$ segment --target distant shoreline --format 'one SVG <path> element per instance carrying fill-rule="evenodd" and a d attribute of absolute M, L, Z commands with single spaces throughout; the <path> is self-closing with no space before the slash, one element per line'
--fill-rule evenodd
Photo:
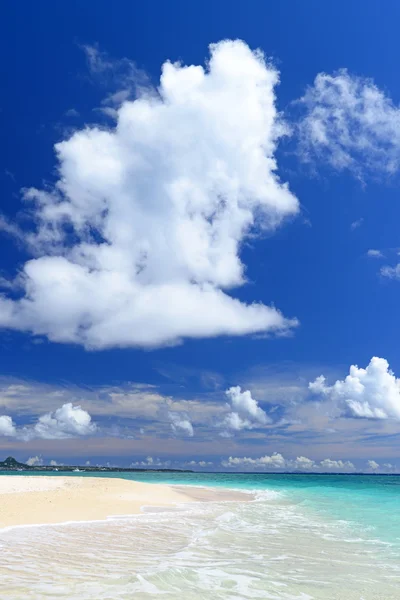
<path fill-rule="evenodd" d="M 75 472 L 84 473 L 143 473 L 204 474 L 247 475 L 282 475 L 341 476 L 345 475 L 352 476 L 400 476 L 400 473 L 349 472 L 327 472 L 293 471 L 244 471 L 240 472 L 236 471 L 196 471 L 185 469 L 151 468 L 112 467 L 81 465 L 28 465 L 25 463 L 21 463 L 12 457 L 8 457 L 5 461 L 0 461 L 0 474 L 8 474 L 12 472 L 19 472 L 28 474 L 31 472 L 40 472 L 44 473 L 57 472 L 66 474 Z"/>
<path fill-rule="evenodd" d="M 176 473 L 193 473 L 193 470 L 175 469 L 156 469 L 143 469 L 127 467 L 109 467 L 84 465 L 29 465 L 18 461 L 12 457 L 8 457 L 4 461 L 0 461 L 0 472 L 60 472 L 64 473 L 69 472 L 159 472 L 157 471 Z"/>

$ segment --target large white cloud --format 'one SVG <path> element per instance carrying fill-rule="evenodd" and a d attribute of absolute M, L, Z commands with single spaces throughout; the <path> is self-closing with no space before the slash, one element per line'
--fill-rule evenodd
<path fill-rule="evenodd" d="M 336 403 L 350 416 L 377 419 L 393 419 L 400 420 L 400 381 L 389 368 L 388 361 L 382 358 L 373 357 L 366 369 L 360 368 L 356 365 L 352 365 L 348 376 L 343 380 L 338 380 L 331 386 L 327 385 L 324 375 L 309 384 L 309 388 L 314 394 L 319 394 Z"/>
<path fill-rule="evenodd" d="M 302 157 L 306 160 L 323 160 L 337 170 L 349 169 L 360 178 L 369 173 L 383 173 L 392 174 L 398 171 L 400 164 L 400 110 L 371 80 L 352 75 L 343 69 L 333 74 L 319 73 L 300 101 L 306 112 L 298 127 Z"/>
<path fill-rule="evenodd" d="M 157 94 L 147 88 L 135 101 L 124 101 L 116 112 L 116 125 L 110 129 L 87 127 L 56 146 L 59 179 L 52 188 L 26 190 L 25 197 L 31 204 L 38 230 L 28 238 L 39 257 L 25 263 L 19 280 L 23 287 L 22 297 L 16 301 L 4 295 L 0 300 L 0 325 L 44 335 L 53 341 L 78 343 L 90 348 L 121 346 L 153 347 L 178 343 L 182 338 L 245 334 L 268 331 L 284 332 L 297 324 L 296 320 L 287 320 L 276 308 L 257 303 L 248 305 L 228 295 L 227 290 L 245 283 L 245 268 L 240 259 L 240 247 L 247 234 L 255 230 L 274 230 L 284 218 L 298 212 L 298 200 L 278 178 L 274 156 L 277 139 L 286 132 L 275 107 L 274 88 L 278 81 L 278 73 L 259 52 L 253 52 L 242 41 L 224 41 L 209 47 L 211 55 L 207 68 L 165 62 Z"/>
<path fill-rule="evenodd" d="M 36 438 L 43 439 L 61 439 L 93 435 L 97 430 L 97 425 L 93 423 L 90 414 L 79 406 L 75 406 L 71 403 L 66 403 L 54 411 L 41 415 L 33 425 L 28 425 L 23 427 L 17 428 L 11 417 L 6 415 L 0 416 L 0 436 L 15 437 L 24 441 L 28 441 Z"/>
<path fill-rule="evenodd" d="M 241 386 L 235 386 L 230 388 L 225 392 L 229 400 L 228 406 L 230 411 L 218 426 L 223 427 L 227 430 L 238 431 L 245 429 L 251 429 L 255 427 L 265 425 L 271 422 L 271 420 L 264 410 L 259 407 L 258 403 L 252 396 L 250 390 L 241 391 Z"/>

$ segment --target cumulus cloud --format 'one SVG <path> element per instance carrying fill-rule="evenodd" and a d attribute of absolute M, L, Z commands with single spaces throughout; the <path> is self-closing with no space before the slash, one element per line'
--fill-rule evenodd
<path fill-rule="evenodd" d="M 211 466 L 214 464 L 212 461 L 206 461 L 202 460 L 198 461 L 193 460 L 186 463 L 185 464 L 186 466 L 193 467 L 199 467 L 203 468 Z"/>
<path fill-rule="evenodd" d="M 42 458 L 38 456 L 34 456 L 27 459 L 26 464 L 30 466 L 42 466 L 43 464 L 43 460 Z"/>
<path fill-rule="evenodd" d="M 375 419 L 393 419 L 400 420 L 400 381 L 389 368 L 388 361 L 382 358 L 373 357 L 366 369 L 360 368 L 356 365 L 352 365 L 348 376 L 343 380 L 338 380 L 331 386 L 327 385 L 324 376 L 320 376 L 313 382 L 309 383 L 309 388 L 313 393 L 321 395 L 335 402 L 348 416 Z"/>
<path fill-rule="evenodd" d="M 75 343 L 96 349 L 119 346 L 154 347 L 179 343 L 182 339 L 267 332 L 284 333 L 297 324 L 296 320 L 287 319 L 274 307 L 255 302 L 248 305 L 232 297 L 227 291 L 245 283 L 245 268 L 240 257 L 241 244 L 250 233 L 273 230 L 298 211 L 298 200 L 277 176 L 274 154 L 278 140 L 286 131 L 275 106 L 274 88 L 278 82 L 278 74 L 259 51 L 253 52 L 242 41 L 224 41 L 210 46 L 210 59 L 206 67 L 165 62 L 158 90 L 142 89 L 135 101 L 125 100 L 116 111 L 116 125 L 109 128 L 86 127 L 56 145 L 59 179 L 52 188 L 25 190 L 25 200 L 31 203 L 36 230 L 26 236 L 37 256 L 23 265 L 21 277 L 23 292 L 17 301 L 5 295 L 0 298 L 0 326 L 41 334 L 56 342 Z"/>
<path fill-rule="evenodd" d="M 338 171 L 349 170 L 361 177 L 369 173 L 381 173 L 392 174 L 398 171 L 400 163 L 400 110 L 385 93 L 376 86 L 372 80 L 352 75 L 344 69 L 333 74 L 319 73 L 315 79 L 314 84 L 308 88 L 300 103 L 305 112 L 299 126 L 301 157 L 307 161 L 322 160 Z"/>
<path fill-rule="evenodd" d="M 379 469 L 380 465 L 376 461 L 372 460 L 368 460 L 367 462 L 368 468 L 375 471 L 375 470 Z"/>
<path fill-rule="evenodd" d="M 168 461 L 163 461 L 159 458 L 158 457 L 154 458 L 150 456 L 149 456 L 145 459 L 140 461 L 136 461 L 131 463 L 131 467 L 156 468 L 155 469 L 164 467 L 168 467 L 171 465 L 171 461 L 167 460 Z"/>
<path fill-rule="evenodd" d="M 191 437 L 194 435 L 194 432 L 192 424 L 190 421 L 188 416 L 177 412 L 169 412 L 168 417 L 170 421 L 172 430 L 177 435 L 185 435 Z"/>
<path fill-rule="evenodd" d="M 383 277 L 394 280 L 400 280 L 400 263 L 398 263 L 393 266 L 387 265 L 382 266 L 380 270 L 380 275 Z M 380 258 L 385 258 L 383 254 L 381 254 Z M 397 254 L 400 254 L 398 251 Z"/>
<path fill-rule="evenodd" d="M 381 275 L 390 279 L 400 280 L 400 263 L 398 263 L 398 264 L 392 267 L 393 266 L 383 266 L 380 271 Z"/>
<path fill-rule="evenodd" d="M 325 459 L 319 462 L 313 460 L 304 456 L 300 456 L 293 460 L 284 458 L 282 454 L 278 453 L 273 453 L 272 455 L 268 455 L 257 458 L 243 457 L 229 457 L 228 460 L 223 460 L 221 463 L 223 467 L 228 468 L 251 470 L 264 470 L 271 471 L 276 470 L 299 471 L 314 471 L 321 472 L 325 471 L 346 472 L 350 472 L 356 470 L 352 462 L 348 461 Z"/>
<path fill-rule="evenodd" d="M 251 429 L 255 427 L 265 425 L 272 421 L 265 412 L 259 407 L 258 403 L 252 396 L 250 390 L 242 391 L 240 386 L 235 386 L 230 388 L 225 392 L 230 401 L 228 405 L 230 411 L 219 425 L 227 430 L 238 431 L 245 429 Z"/>
<path fill-rule="evenodd" d="M 197 399 L 188 399 L 163 395 L 157 386 L 129 382 L 116 387 L 100 386 L 91 388 L 75 386 L 40 384 L 42 383 L 14 380 L 0 378 L 0 404 L 4 413 L 8 415 L 18 414 L 19 418 L 25 423 L 38 420 L 43 414 L 54 413 L 62 405 L 67 404 L 78 405 L 89 414 L 94 422 L 103 421 L 97 427 L 98 435 L 123 438 L 145 436 L 191 437 L 196 432 L 204 436 L 207 430 L 209 436 L 215 433 L 215 424 L 221 420 L 228 410 L 217 392 L 207 402 Z M 19 434 L 23 432 L 33 436 L 32 428 L 30 424 L 25 428 L 19 427 Z"/>
<path fill-rule="evenodd" d="M 0 417 L 0 436 L 13 437 L 17 436 L 17 432 L 16 427 L 11 417 L 7 415 L 3 415 L 1 416 Z"/>
<path fill-rule="evenodd" d="M 234 457 L 230 456 L 228 459 L 221 462 L 222 466 L 232 468 L 249 468 L 253 470 L 258 468 L 263 469 L 283 469 L 286 465 L 286 461 L 281 453 L 274 453 L 270 456 L 266 455 L 258 458 L 244 457 Z"/>
<path fill-rule="evenodd" d="M 303 471 L 311 470 L 315 468 L 316 464 L 314 460 L 308 458 L 303 456 L 300 456 L 295 459 L 292 464 L 294 468 Z"/>
<path fill-rule="evenodd" d="M 54 411 L 46 413 L 40 416 L 35 424 L 18 428 L 14 424 L 10 416 L 0 416 L 0 435 L 5 436 L 15 437 L 24 441 L 28 441 L 34 439 L 61 439 L 92 435 L 97 431 L 97 425 L 93 423 L 90 414 L 79 406 L 75 406 L 71 403 L 66 403 Z"/>
<path fill-rule="evenodd" d="M 96 430 L 96 425 L 92 422 L 91 417 L 88 412 L 84 410 L 79 406 L 73 406 L 72 403 L 66 403 L 55 411 L 47 413 L 41 416 L 33 427 L 28 433 L 28 437 L 30 435 L 44 439 L 60 439 L 79 436 L 84 436 L 93 434 Z"/>
<path fill-rule="evenodd" d="M 336 471 L 340 472 L 341 470 L 346 472 L 355 470 L 355 467 L 353 463 L 349 461 L 325 459 L 320 462 L 320 466 L 323 470 Z"/>

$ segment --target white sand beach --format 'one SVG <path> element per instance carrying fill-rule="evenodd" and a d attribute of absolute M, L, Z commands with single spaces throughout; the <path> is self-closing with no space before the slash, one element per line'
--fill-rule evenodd
<path fill-rule="evenodd" d="M 234 500 L 249 500 L 249 495 L 228 490 L 218 490 L 181 486 L 171 486 L 163 484 L 152 484 L 116 478 L 52 476 L 0 476 L 0 528 L 19 525 L 50 524 L 77 521 L 103 520 L 111 516 L 135 514 L 139 513 L 143 507 L 168 507 L 183 503 L 194 502 Z"/>

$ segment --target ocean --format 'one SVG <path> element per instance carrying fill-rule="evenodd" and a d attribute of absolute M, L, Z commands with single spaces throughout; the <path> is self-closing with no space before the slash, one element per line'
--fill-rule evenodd
<path fill-rule="evenodd" d="M 17 528 L 0 531 L 0 599 L 36 600 L 67 598 L 71 600 L 147 600 L 151 598 L 170 600 L 245 600 L 249 599 L 288 600 L 400 600 L 400 476 L 344 475 L 304 475 L 173 473 L 111 474 L 107 475 L 148 482 L 233 488 L 255 493 L 255 501 L 196 503 L 169 509 L 147 509 L 143 515 L 109 519 L 103 522 Z"/>

